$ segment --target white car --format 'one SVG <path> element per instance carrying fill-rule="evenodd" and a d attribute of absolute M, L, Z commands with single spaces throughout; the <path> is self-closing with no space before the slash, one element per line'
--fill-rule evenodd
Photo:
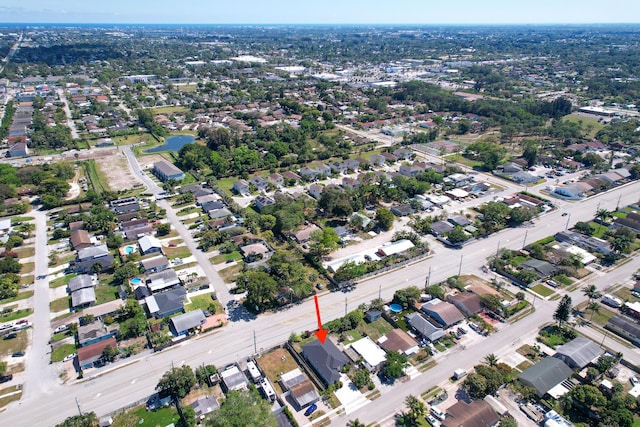
<path fill-rule="evenodd" d="M 640 382 L 635 376 L 632 376 L 628 379 L 635 388 Z"/>
<path fill-rule="evenodd" d="M 72 360 L 76 357 L 76 353 L 74 353 L 67 355 L 63 360 L 63 362 L 68 362 L 66 361 Z"/>
<path fill-rule="evenodd" d="M 440 427 L 441 425 L 441 424 L 435 417 L 430 414 L 426 416 L 427 421 L 431 424 L 432 427 Z"/>

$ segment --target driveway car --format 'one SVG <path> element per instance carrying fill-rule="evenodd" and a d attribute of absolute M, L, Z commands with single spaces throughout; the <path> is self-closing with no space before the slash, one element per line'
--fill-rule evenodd
<path fill-rule="evenodd" d="M 307 408 L 307 409 L 304 414 L 305 416 L 309 416 L 317 409 L 317 405 L 315 403 L 311 405 Z"/>

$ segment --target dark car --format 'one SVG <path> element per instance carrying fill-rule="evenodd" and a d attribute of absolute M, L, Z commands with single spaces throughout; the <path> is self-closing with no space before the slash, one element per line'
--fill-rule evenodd
<path fill-rule="evenodd" d="M 305 416 L 309 416 L 317 409 L 317 405 L 315 403 L 311 405 L 307 408 L 307 409 L 304 414 Z"/>
<path fill-rule="evenodd" d="M 4 375 L 0 376 L 0 383 L 2 383 L 10 381 L 13 379 L 13 375 L 11 374 L 7 375 Z"/>
<path fill-rule="evenodd" d="M 12 355 L 12 357 L 22 357 L 26 354 L 22 351 L 17 351 L 19 352 L 14 352 Z"/>
<path fill-rule="evenodd" d="M 217 299 L 217 295 L 216 293 L 212 293 L 211 295 L 211 299 L 213 300 L 217 300 L 218 298 Z"/>
<path fill-rule="evenodd" d="M 6 340 L 13 339 L 17 337 L 17 334 L 15 333 L 11 333 L 9 334 L 5 336 L 4 335 L 4 340 Z"/>

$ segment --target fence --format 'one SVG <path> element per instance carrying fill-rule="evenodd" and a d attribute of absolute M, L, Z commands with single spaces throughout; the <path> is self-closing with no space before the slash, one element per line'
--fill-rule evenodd
<path fill-rule="evenodd" d="M 289 341 L 287 341 L 284 346 L 289 352 L 300 366 L 304 369 L 311 380 L 316 386 L 319 389 L 323 391 L 326 389 L 324 382 L 319 379 L 315 373 L 312 367 L 309 366 L 302 356 L 296 352 L 291 345 Z"/>

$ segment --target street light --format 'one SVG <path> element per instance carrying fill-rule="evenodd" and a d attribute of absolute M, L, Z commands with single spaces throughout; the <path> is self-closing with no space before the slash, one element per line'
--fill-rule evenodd
<path fill-rule="evenodd" d="M 569 212 L 568 215 L 567 221 L 565 227 L 565 231 L 566 229 L 567 231 L 568 227 L 570 221 L 571 215 Z"/>

